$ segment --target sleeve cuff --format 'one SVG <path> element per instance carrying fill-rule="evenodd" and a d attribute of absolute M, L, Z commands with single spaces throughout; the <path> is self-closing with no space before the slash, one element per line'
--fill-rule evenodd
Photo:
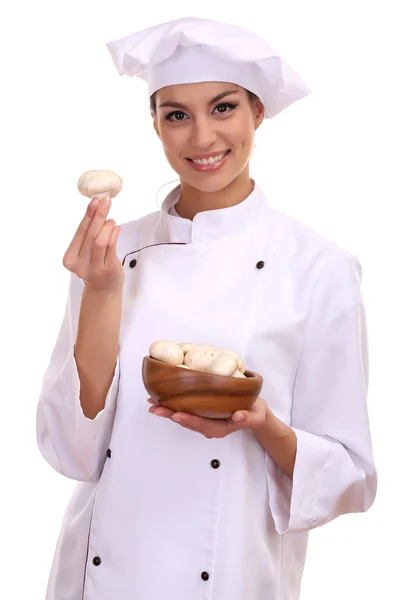
<path fill-rule="evenodd" d="M 60 383 L 68 385 L 70 389 L 68 396 L 73 394 L 74 400 L 74 410 L 75 428 L 77 439 L 84 443 L 92 443 L 101 436 L 99 435 L 114 417 L 119 386 L 120 364 L 118 355 L 113 379 L 107 394 L 104 408 L 98 413 L 94 419 L 90 419 L 84 415 L 80 400 L 80 382 L 74 352 L 74 347 L 72 347 L 60 375 Z"/>
<path fill-rule="evenodd" d="M 280 470 L 271 458 L 267 454 L 267 473 L 270 501 L 270 506 L 276 529 L 279 534 L 284 534 L 292 531 L 309 530 L 315 527 L 318 510 L 318 501 L 323 474 L 329 452 L 329 442 L 322 438 L 304 431 L 292 428 L 297 438 L 297 449 L 293 480 Z"/>

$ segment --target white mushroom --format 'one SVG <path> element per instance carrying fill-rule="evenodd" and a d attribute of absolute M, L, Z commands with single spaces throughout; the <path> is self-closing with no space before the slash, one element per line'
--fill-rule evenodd
<path fill-rule="evenodd" d="M 233 373 L 232 377 L 237 378 L 246 378 L 246 375 L 239 370 L 237 370 L 237 371 Z"/>
<path fill-rule="evenodd" d="M 238 367 L 238 361 L 233 357 L 226 354 L 218 354 L 212 361 L 208 369 L 209 373 L 226 376 L 231 376 L 237 371 Z"/>
<path fill-rule="evenodd" d="M 207 351 L 211 349 L 218 350 L 216 347 L 211 344 L 197 344 L 192 346 L 198 350 L 200 350 Z"/>
<path fill-rule="evenodd" d="M 174 365 L 182 365 L 184 356 L 182 348 L 176 343 L 171 341 L 165 340 L 159 340 L 153 343 L 152 343 L 149 349 L 149 355 L 153 358 L 162 362 Z"/>
<path fill-rule="evenodd" d="M 196 346 L 188 351 L 184 358 L 184 363 L 192 369 L 199 371 L 207 371 L 210 366 L 212 361 L 220 354 L 220 350 L 211 345 L 200 345 Z"/>
<path fill-rule="evenodd" d="M 151 357 L 162 362 L 171 364 L 182 368 L 205 372 L 229 377 L 242 378 L 246 378 L 245 372 L 246 370 L 243 359 L 234 351 L 226 348 L 220 349 L 210 344 L 177 343 L 167 340 L 158 340 L 150 346 L 149 353 Z"/>
<path fill-rule="evenodd" d="M 182 349 L 185 356 L 186 354 L 191 348 L 195 347 L 195 344 L 189 343 L 180 343 L 179 345 Z"/>
<path fill-rule="evenodd" d="M 122 180 L 115 172 L 108 170 L 91 170 L 82 174 L 78 181 L 78 189 L 81 194 L 90 198 L 96 197 L 100 199 L 107 197 L 113 198 L 122 190 Z"/>
<path fill-rule="evenodd" d="M 238 362 L 238 368 L 243 374 L 246 370 L 246 368 L 243 360 L 241 356 L 239 355 L 234 351 L 229 349 L 224 348 L 220 351 L 225 355 L 228 355 L 234 357 Z"/>

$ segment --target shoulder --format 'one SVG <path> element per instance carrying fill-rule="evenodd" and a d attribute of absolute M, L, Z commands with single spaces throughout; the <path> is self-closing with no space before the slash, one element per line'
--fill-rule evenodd
<path fill-rule="evenodd" d="M 363 272 L 360 260 L 349 250 L 340 246 L 333 240 L 321 235 L 305 224 L 277 210 L 273 210 L 273 228 L 275 239 L 273 260 L 276 269 L 286 272 L 289 279 L 294 285 L 301 297 L 305 298 L 309 307 L 319 307 L 323 310 L 330 310 L 342 312 L 363 302 L 361 286 L 362 282 Z"/>
<path fill-rule="evenodd" d="M 338 271 L 355 270 L 360 280 L 362 276 L 362 268 L 359 259 L 349 250 L 340 246 L 337 242 L 320 234 L 302 222 L 280 211 L 273 209 L 274 228 L 276 232 L 276 257 L 282 256 L 294 269 L 300 269 L 304 275 L 311 275 L 318 280 L 324 272 L 333 274 Z"/>

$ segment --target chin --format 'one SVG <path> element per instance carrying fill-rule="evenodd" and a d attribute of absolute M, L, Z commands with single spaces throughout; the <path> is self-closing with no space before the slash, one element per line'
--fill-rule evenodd
<path fill-rule="evenodd" d="M 213 175 L 211 174 L 195 174 L 186 172 L 179 174 L 181 180 L 191 187 L 203 193 L 213 193 L 220 192 L 236 180 L 240 173 L 217 173 Z"/>
<path fill-rule="evenodd" d="M 221 178 L 213 181 L 209 180 L 195 180 L 186 178 L 182 178 L 183 182 L 184 181 L 193 188 L 201 192 L 206 193 L 213 193 L 221 191 L 227 187 L 231 183 L 231 179 Z"/>

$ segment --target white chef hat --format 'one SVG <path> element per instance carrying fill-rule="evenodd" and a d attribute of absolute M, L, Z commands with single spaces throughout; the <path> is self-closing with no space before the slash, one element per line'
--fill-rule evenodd
<path fill-rule="evenodd" d="M 107 44 L 109 50 L 119 74 L 144 79 L 148 84 L 148 92 L 149 96 L 161 88 L 172 85 L 210 81 L 228 82 L 236 84 L 256 94 L 264 105 L 266 118 L 271 118 L 292 104 L 308 95 L 311 91 L 305 83 L 277 52 L 272 49 L 262 38 L 248 30 L 240 27 L 211 20 L 196 18 L 183 18 L 148 28 Z"/>

